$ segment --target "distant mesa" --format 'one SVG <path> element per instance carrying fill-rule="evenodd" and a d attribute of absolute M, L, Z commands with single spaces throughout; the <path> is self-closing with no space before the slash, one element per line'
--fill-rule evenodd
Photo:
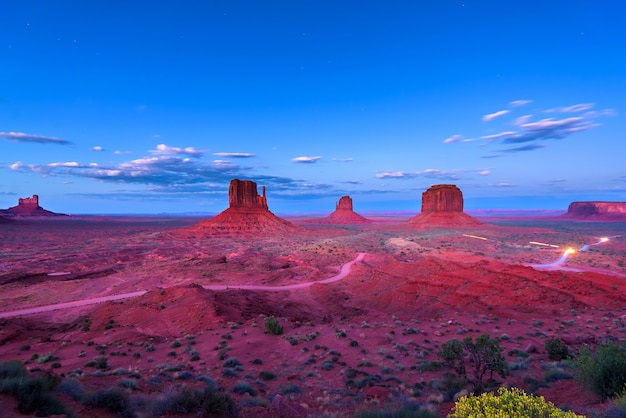
<path fill-rule="evenodd" d="M 561 218 L 574 220 L 591 221 L 609 221 L 626 222 L 626 202 L 594 201 L 581 201 L 577 202 L 573 202 L 569 205 L 567 213 L 561 216 Z"/>
<path fill-rule="evenodd" d="M 353 203 L 350 196 L 342 196 L 336 204 L 336 210 L 324 219 L 324 223 L 341 224 L 360 224 L 371 223 L 372 221 L 360 215 L 353 210 Z"/>
<path fill-rule="evenodd" d="M 464 204 L 462 192 L 456 185 L 448 184 L 440 184 L 432 186 L 422 194 L 422 208 L 420 214 L 408 220 L 410 225 L 422 228 L 435 227 L 476 227 L 484 225 L 483 223 L 463 212 L 463 208 Z"/>
<path fill-rule="evenodd" d="M 42 208 L 39 204 L 39 199 L 38 195 L 33 195 L 32 197 L 22 198 L 18 198 L 18 205 L 4 210 L 0 210 L 0 215 L 7 218 L 16 217 L 41 217 L 64 216 L 68 216 L 66 215 L 52 212 Z"/>
<path fill-rule="evenodd" d="M 216 216 L 184 230 L 190 233 L 201 233 L 202 235 L 221 236 L 279 235 L 283 235 L 304 229 L 275 215 L 268 209 L 265 185 L 262 190 L 262 195 L 258 194 L 256 183 L 250 180 L 233 179 L 230 183 L 229 190 L 229 208 L 225 210 Z"/>

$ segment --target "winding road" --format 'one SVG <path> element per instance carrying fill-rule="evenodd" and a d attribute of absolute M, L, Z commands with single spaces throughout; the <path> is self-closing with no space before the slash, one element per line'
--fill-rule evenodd
<path fill-rule="evenodd" d="M 349 273 L 352 265 L 364 259 L 365 253 L 358 253 L 357 257 L 341 266 L 339 274 L 327 279 L 290 285 L 276 286 L 248 285 L 207 285 L 203 286 L 204 289 L 217 291 L 228 290 L 235 290 L 281 291 L 299 289 L 309 287 L 315 284 L 325 284 L 338 281 L 346 277 Z M 134 292 L 81 300 L 18 310 L 5 312 L 0 312 L 0 319 L 29 315 L 57 310 L 79 307 L 111 301 L 131 298 L 143 295 L 148 292 L 146 290 Z"/>

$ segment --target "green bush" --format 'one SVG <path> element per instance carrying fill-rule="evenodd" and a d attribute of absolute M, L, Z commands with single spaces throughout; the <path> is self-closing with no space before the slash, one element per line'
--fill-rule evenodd
<path fill-rule="evenodd" d="M 574 360 L 575 377 L 581 381 L 592 391 L 601 397 L 602 400 L 621 394 L 626 383 L 626 347 L 620 347 L 611 342 L 598 346 L 594 354 L 585 346 L 581 346 L 578 357 Z"/>
<path fill-rule="evenodd" d="M 123 390 L 115 388 L 111 388 L 109 389 L 103 389 L 85 396 L 83 400 L 83 404 L 88 407 L 93 408 L 103 409 L 117 416 L 128 418 L 134 418 L 135 416 L 132 410 L 129 396 L 127 392 Z"/>
<path fill-rule="evenodd" d="M 513 418 L 544 417 L 547 418 L 584 418 L 583 416 L 570 412 L 566 412 L 557 408 L 550 402 L 546 402 L 544 398 L 540 396 L 529 395 L 520 389 L 514 388 L 510 390 L 502 387 L 498 391 L 498 397 L 493 393 L 484 393 L 478 396 L 472 395 L 468 397 L 462 397 L 456 402 L 451 414 L 447 418 L 498 418 L 502 417 Z"/>
<path fill-rule="evenodd" d="M 559 338 L 553 338 L 545 341 L 544 345 L 549 359 L 553 361 L 559 361 L 564 360 L 570 357 L 569 351 L 567 345 Z"/>
<path fill-rule="evenodd" d="M 247 393 L 252 396 L 255 396 L 256 394 L 255 390 L 252 388 L 250 384 L 244 381 L 240 381 L 233 386 L 232 392 L 239 394 L 242 394 Z"/>
<path fill-rule="evenodd" d="M 281 335 L 283 332 L 283 328 L 275 317 L 271 316 L 266 318 L 264 322 L 267 332 L 273 335 Z"/>
<path fill-rule="evenodd" d="M 612 401 L 608 408 L 604 409 L 600 411 L 592 411 L 589 416 L 589 418 L 621 418 L 626 417 L 626 392 L 624 392 Z"/>
<path fill-rule="evenodd" d="M 25 369 L 21 362 L 13 360 L 0 363 L 0 393 L 4 393 L 15 397 L 18 405 L 18 411 L 24 414 L 33 414 L 37 416 L 59 415 L 66 414 L 70 417 L 74 416 L 71 412 L 67 410 L 53 394 L 54 391 L 59 382 L 58 378 L 50 374 L 45 374 L 29 378 Z"/>
<path fill-rule="evenodd" d="M 473 385 L 474 389 L 474 393 L 478 394 L 484 391 L 487 377 L 492 378 L 494 372 L 498 373 L 501 377 L 506 377 L 507 371 L 505 360 L 501 353 L 503 350 L 499 345 L 499 340 L 490 338 L 486 333 L 477 338 L 475 343 L 471 337 L 467 337 L 461 341 L 454 339 L 442 344 L 442 350 L 438 354 L 444 361 L 444 363 L 454 370 L 458 375 Z"/>

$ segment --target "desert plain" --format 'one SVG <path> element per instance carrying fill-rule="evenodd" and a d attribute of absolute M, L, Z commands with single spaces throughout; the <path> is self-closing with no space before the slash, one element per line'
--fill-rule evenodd
<path fill-rule="evenodd" d="M 189 217 L 89 216 L 20 220 L 0 225 L 0 361 L 20 359 L 31 372 L 46 371 L 65 379 L 76 379 L 89 392 L 117 386 L 132 398 L 158 398 L 184 387 L 200 387 L 210 381 L 237 401 L 240 416 L 293 416 L 336 417 L 353 416 L 357 411 L 399 408 L 416 403 L 442 417 L 449 413 L 456 397 L 467 390 L 441 362 L 438 353 L 446 341 L 485 334 L 499 339 L 508 367 L 508 377 L 494 376 L 493 386 L 514 386 L 542 396 L 559 407 L 585 414 L 607 405 L 575 379 L 566 363 L 550 361 L 544 346 L 546 339 L 560 338 L 574 354 L 584 343 L 592 348 L 606 341 L 623 341 L 626 336 L 626 222 L 576 222 L 553 217 L 476 215 L 483 224 L 470 228 L 417 228 L 407 223 L 408 214 L 370 215 L 371 223 L 354 225 L 330 225 L 305 217 L 287 219 L 302 228 L 298 232 L 240 237 L 220 237 L 183 233 L 202 219 Z M 138 296 L 23 315 L 19 310 L 132 293 Z M 58 397 L 80 417 L 112 417 L 105 409 L 89 409 L 64 394 Z M 2 395 L 0 401 L 1 416 L 18 416 L 14 398 Z M 264 323 L 266 317 L 275 317 L 283 328 L 281 336 L 267 333 Z M 314 283 L 338 276 L 343 265 L 346 276 L 329 283 Z M 570 248 L 575 249 L 562 264 L 552 265 Z"/>

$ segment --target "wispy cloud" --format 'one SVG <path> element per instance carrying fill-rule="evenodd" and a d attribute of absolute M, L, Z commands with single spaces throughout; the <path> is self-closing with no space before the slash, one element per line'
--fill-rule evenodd
<path fill-rule="evenodd" d="M 538 144 L 529 144 L 527 145 L 499 150 L 502 152 L 512 153 L 519 152 L 530 151 L 542 148 L 544 147 L 544 145 Z"/>
<path fill-rule="evenodd" d="M 500 182 L 496 183 L 490 184 L 488 185 L 492 187 L 502 188 L 506 188 L 515 187 L 515 185 L 511 183 L 507 182 Z"/>
<path fill-rule="evenodd" d="M 230 152 L 215 152 L 217 153 L 213 153 L 213 155 L 223 158 L 250 158 L 255 157 L 255 154 L 250 153 Z"/>
<path fill-rule="evenodd" d="M 559 107 L 546 110 L 546 112 L 570 113 L 577 113 L 587 111 L 592 109 L 596 105 L 592 103 L 579 103 L 581 104 L 576 104 L 568 106 L 563 107 Z"/>
<path fill-rule="evenodd" d="M 497 118 L 505 115 L 511 112 L 509 111 L 511 110 L 501 110 L 490 114 L 484 115 L 482 118 L 483 121 L 490 121 Z"/>
<path fill-rule="evenodd" d="M 456 134 L 458 135 L 453 135 L 450 137 L 445 139 L 443 142 L 444 143 L 449 144 L 447 143 L 462 142 L 470 142 L 474 140 L 470 138 L 465 138 L 461 135 Z"/>
<path fill-rule="evenodd" d="M 333 161 L 340 162 L 351 162 L 355 160 L 352 158 L 332 158 Z"/>
<path fill-rule="evenodd" d="M 292 162 L 310 164 L 315 163 L 320 159 L 323 157 L 317 156 L 299 156 L 301 157 L 296 157 L 291 160 Z"/>
<path fill-rule="evenodd" d="M 357 180 L 347 180 L 349 181 L 344 181 L 343 183 L 356 185 L 361 184 L 362 184 L 362 182 Z"/>
<path fill-rule="evenodd" d="M 72 144 L 69 141 L 54 137 L 44 136 L 24 133 L 22 132 L 0 132 L 0 138 L 4 138 L 16 142 L 20 142 L 43 143 L 41 144 L 50 143 L 64 145 Z"/>
<path fill-rule="evenodd" d="M 509 102 L 509 104 L 512 107 L 517 107 L 522 106 L 528 104 L 532 102 L 532 100 L 516 100 Z"/>
<path fill-rule="evenodd" d="M 515 129 L 494 133 L 490 133 L 479 137 L 482 146 L 497 142 L 503 144 L 514 144 L 529 143 L 528 145 L 498 150 L 499 152 L 510 153 L 535 150 L 545 147 L 545 145 L 538 145 L 537 141 L 542 141 L 565 138 L 575 133 L 592 129 L 601 126 L 597 121 L 600 116 L 613 116 L 614 112 L 611 108 L 603 111 L 593 111 L 594 103 L 580 103 L 573 105 L 550 109 L 543 111 L 554 113 L 574 113 L 574 115 L 564 115 L 564 117 L 553 117 L 534 120 L 534 115 L 528 114 L 517 117 L 508 122 Z M 510 110 L 502 110 L 482 117 L 484 121 L 509 114 Z M 443 143 L 466 142 L 459 133 L 446 139 Z M 515 101 L 508 103 L 513 107 L 528 103 L 530 101 Z M 482 158 L 494 158 L 498 155 L 489 155 Z"/>
<path fill-rule="evenodd" d="M 9 168 L 14 171 L 19 171 L 19 170 L 22 166 L 23 165 L 21 161 L 18 161 L 14 163 L 10 165 L 9 164 Z"/>
<path fill-rule="evenodd" d="M 422 171 L 407 172 L 405 171 L 379 171 L 375 178 L 384 179 L 388 178 L 391 179 L 408 179 L 421 177 L 424 178 L 430 178 L 444 180 L 458 180 L 462 174 L 475 173 L 484 176 L 491 174 L 491 169 L 475 169 L 471 170 L 463 169 L 446 170 L 434 169 L 429 168 Z"/>
<path fill-rule="evenodd" d="M 103 150 L 105 149 L 101 146 L 95 146 L 89 149 L 92 151 L 99 152 L 105 151 Z"/>
<path fill-rule="evenodd" d="M 166 144 L 160 144 L 153 150 L 149 150 L 148 152 L 154 155 L 186 155 L 195 157 L 199 157 L 205 153 L 204 151 L 198 150 L 193 147 L 180 148 L 167 146 Z"/>
<path fill-rule="evenodd" d="M 130 151 L 123 151 L 118 150 L 114 151 L 114 154 L 117 155 L 127 155 L 131 153 Z"/>

